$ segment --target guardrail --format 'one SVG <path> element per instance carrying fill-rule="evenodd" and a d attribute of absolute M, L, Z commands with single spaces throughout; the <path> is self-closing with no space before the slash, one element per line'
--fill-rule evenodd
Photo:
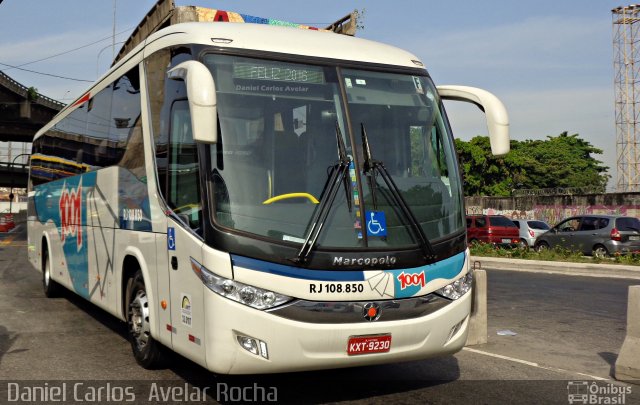
<path fill-rule="evenodd" d="M 2 72 L 0 72 L 0 84 L 23 97 L 26 99 L 29 99 L 29 89 L 9 76 Z M 65 105 L 65 104 L 53 99 L 38 93 L 36 100 L 30 100 L 34 103 L 38 104 L 54 109 L 58 111 L 62 109 Z"/>
<path fill-rule="evenodd" d="M 23 170 L 28 168 L 29 164 L 30 163 L 13 163 L 13 164 L 9 162 L 0 162 L 0 167 L 11 168 L 18 170 Z"/>

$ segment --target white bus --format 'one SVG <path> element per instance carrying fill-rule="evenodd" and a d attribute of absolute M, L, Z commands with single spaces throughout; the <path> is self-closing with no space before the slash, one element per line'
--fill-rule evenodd
<path fill-rule="evenodd" d="M 54 297 L 63 286 L 126 322 L 134 355 L 141 367 L 156 367 L 168 348 L 217 373 L 267 373 L 356 366 L 419 359 L 456 352 L 465 344 L 471 305 L 472 276 L 469 267 L 462 188 L 452 133 L 442 105 L 442 98 L 470 101 L 485 109 L 495 154 L 509 151 L 508 120 L 502 103 L 485 91 L 452 85 L 436 89 L 419 58 L 395 47 L 334 33 L 264 25 L 218 22 L 175 24 L 148 37 L 35 135 L 29 183 L 28 249 L 30 262 L 42 272 L 45 295 Z"/>

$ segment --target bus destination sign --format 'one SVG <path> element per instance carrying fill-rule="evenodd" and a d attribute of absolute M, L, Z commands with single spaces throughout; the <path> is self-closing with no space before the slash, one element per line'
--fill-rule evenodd
<path fill-rule="evenodd" d="M 281 64 L 251 63 L 239 62 L 233 64 L 233 79 L 240 79 L 259 80 L 298 83 L 313 84 L 324 84 L 325 82 L 322 68 L 309 66 L 300 67 L 296 65 Z"/>

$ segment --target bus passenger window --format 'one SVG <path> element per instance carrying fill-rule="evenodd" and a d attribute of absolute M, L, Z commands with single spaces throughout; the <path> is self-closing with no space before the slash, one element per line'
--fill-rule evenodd
<path fill-rule="evenodd" d="M 192 137 L 191 118 L 187 100 L 178 100 L 172 106 L 171 112 L 169 158 L 169 190 L 167 202 L 174 212 L 188 223 L 191 228 L 199 229 L 202 213 L 201 211 L 197 149 Z"/>

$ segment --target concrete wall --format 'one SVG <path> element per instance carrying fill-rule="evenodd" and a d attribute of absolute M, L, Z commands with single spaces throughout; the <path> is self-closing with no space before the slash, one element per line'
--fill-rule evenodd
<path fill-rule="evenodd" d="M 578 195 L 536 196 L 512 197 L 465 197 L 467 214 L 501 214 L 511 218 L 539 219 L 547 222 L 552 225 L 567 217 L 582 214 L 616 214 L 640 217 L 640 193 L 610 193 L 606 194 Z"/>

